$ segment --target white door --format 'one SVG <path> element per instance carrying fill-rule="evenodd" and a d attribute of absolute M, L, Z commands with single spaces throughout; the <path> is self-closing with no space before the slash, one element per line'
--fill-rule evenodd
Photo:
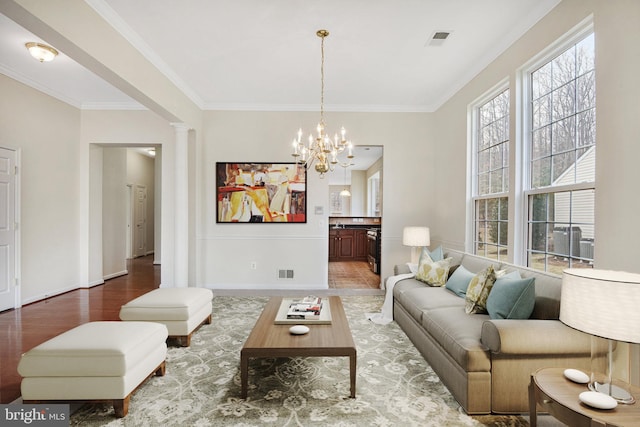
<path fill-rule="evenodd" d="M 136 257 L 145 256 L 147 253 L 147 242 L 146 235 L 147 219 L 146 221 L 147 211 L 146 207 L 147 199 L 147 190 L 146 186 L 140 185 L 136 185 L 135 188 L 134 211 L 134 217 L 133 221 L 134 225 L 134 245 L 133 256 Z"/>
<path fill-rule="evenodd" d="M 0 311 L 16 307 L 16 273 L 15 269 L 16 257 L 16 220 L 15 216 L 16 208 L 16 151 L 0 148 Z"/>

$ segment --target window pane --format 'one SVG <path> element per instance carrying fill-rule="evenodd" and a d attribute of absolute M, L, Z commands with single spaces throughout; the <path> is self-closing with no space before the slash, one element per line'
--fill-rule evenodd
<path fill-rule="evenodd" d="M 478 151 L 478 173 L 484 173 L 489 171 L 490 169 L 490 160 L 489 155 L 490 151 L 488 150 Z"/>
<path fill-rule="evenodd" d="M 531 200 L 532 211 L 531 213 L 532 221 L 538 222 L 542 221 L 546 221 L 548 217 L 547 205 L 548 195 L 546 194 L 539 194 L 531 196 L 532 202 Z"/>
<path fill-rule="evenodd" d="M 575 83 L 571 81 L 554 91 L 551 96 L 553 97 L 552 120 L 556 121 L 572 115 L 575 113 L 575 104 L 576 100 Z"/>
<path fill-rule="evenodd" d="M 575 151 L 571 151 L 553 156 L 553 168 L 552 183 L 553 185 L 570 184 L 575 183 Z"/>
<path fill-rule="evenodd" d="M 575 148 L 575 117 L 570 117 L 552 124 L 552 153 L 562 153 Z"/>
<path fill-rule="evenodd" d="M 539 158 L 551 155 L 551 129 L 550 125 L 545 127 L 541 128 L 534 131 L 532 137 L 533 137 L 532 144 L 532 159 L 539 159 Z"/>
<path fill-rule="evenodd" d="M 576 49 L 577 75 L 581 75 L 594 69 L 595 69 L 595 63 L 594 36 L 595 35 L 591 34 L 577 44 Z"/>
<path fill-rule="evenodd" d="M 532 98 L 535 100 L 548 93 L 551 91 L 551 63 L 548 63 L 532 73 Z"/>
<path fill-rule="evenodd" d="M 576 75 L 575 48 L 572 47 L 557 57 L 552 62 L 552 87 L 555 89 L 575 79 Z"/>
<path fill-rule="evenodd" d="M 595 71 L 591 71 L 576 80 L 576 110 L 581 111 L 596 107 L 595 106 Z"/>
<path fill-rule="evenodd" d="M 551 157 L 540 159 L 532 162 L 532 178 L 532 188 L 538 188 L 550 185 L 551 183 Z"/>
<path fill-rule="evenodd" d="M 537 129 L 540 127 L 547 125 L 551 123 L 551 105 L 552 107 L 551 99 L 552 101 L 551 95 L 547 95 L 539 99 L 534 100 L 532 104 L 533 110 L 533 129 Z"/>
<path fill-rule="evenodd" d="M 581 113 L 576 116 L 577 125 L 576 128 L 576 143 L 577 147 L 586 147 L 595 145 L 595 110 L 588 110 Z"/>

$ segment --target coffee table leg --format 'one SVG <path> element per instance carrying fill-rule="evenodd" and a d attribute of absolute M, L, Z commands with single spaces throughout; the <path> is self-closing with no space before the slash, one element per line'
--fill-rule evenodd
<path fill-rule="evenodd" d="M 351 393 L 350 397 L 355 399 L 356 395 L 356 371 L 357 359 L 355 351 L 353 354 L 349 356 L 350 360 L 350 389 Z"/>
<path fill-rule="evenodd" d="M 241 352 L 241 364 L 240 368 L 241 384 L 241 399 L 247 399 L 248 383 L 248 357 L 243 350 Z"/>

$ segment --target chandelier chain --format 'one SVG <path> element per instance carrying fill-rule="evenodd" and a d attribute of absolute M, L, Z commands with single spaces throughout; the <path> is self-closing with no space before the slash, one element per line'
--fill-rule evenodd
<path fill-rule="evenodd" d="M 321 38 L 321 99 L 320 114 L 321 122 L 324 126 L 324 66 L 325 58 L 324 47 L 325 35 L 322 35 Z"/>

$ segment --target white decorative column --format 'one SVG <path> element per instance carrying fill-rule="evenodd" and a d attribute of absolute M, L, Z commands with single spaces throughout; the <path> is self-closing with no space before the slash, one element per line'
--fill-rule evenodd
<path fill-rule="evenodd" d="M 175 150 L 174 154 L 175 158 L 175 188 L 174 205 L 175 209 L 174 224 L 174 287 L 187 287 L 189 274 L 188 268 L 189 264 L 189 229 L 188 166 L 188 140 L 189 126 L 183 123 L 171 123 L 175 130 Z"/>

